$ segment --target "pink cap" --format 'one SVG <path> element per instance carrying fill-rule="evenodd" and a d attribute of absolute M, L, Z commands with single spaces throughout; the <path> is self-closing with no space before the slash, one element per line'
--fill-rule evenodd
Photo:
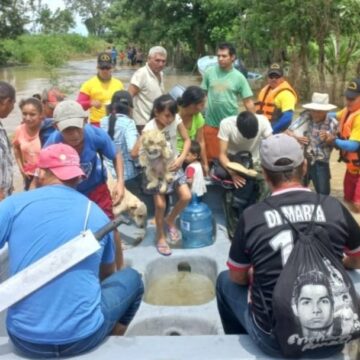
<path fill-rule="evenodd" d="M 58 179 L 62 180 L 68 180 L 82 176 L 86 176 L 85 175 L 80 166 L 80 159 L 78 154 L 75 149 L 68 145 L 61 143 L 51 145 L 45 148 L 40 151 L 39 157 L 37 165 L 38 168 L 47 169 L 51 170 Z"/>

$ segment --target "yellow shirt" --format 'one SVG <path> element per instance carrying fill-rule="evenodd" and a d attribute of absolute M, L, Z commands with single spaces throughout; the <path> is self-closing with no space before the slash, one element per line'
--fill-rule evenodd
<path fill-rule="evenodd" d="M 81 87 L 80 92 L 85 94 L 89 96 L 91 100 L 99 100 L 102 104 L 101 108 L 92 107 L 89 109 L 90 115 L 90 123 L 99 123 L 102 118 L 106 115 L 106 105 L 110 104 L 112 96 L 116 91 L 123 90 L 124 87 L 121 81 L 112 77 L 110 81 L 106 82 L 103 82 L 99 80 L 98 76 L 94 76 L 83 84 Z"/>
<path fill-rule="evenodd" d="M 293 93 L 287 90 L 283 90 L 285 91 L 282 91 L 275 97 L 274 102 L 275 106 L 283 112 L 290 110 L 294 111 L 295 109 L 296 102 L 296 98 Z"/>
<path fill-rule="evenodd" d="M 351 134 L 349 138 L 349 140 L 358 141 L 360 141 L 360 114 L 358 114 L 353 121 L 351 132 Z M 342 113 L 347 109 L 345 108 L 336 113 L 336 117 L 338 120 L 341 119 Z"/>

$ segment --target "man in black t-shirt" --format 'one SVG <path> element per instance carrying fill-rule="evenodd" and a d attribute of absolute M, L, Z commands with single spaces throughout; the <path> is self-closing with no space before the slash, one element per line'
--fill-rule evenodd
<path fill-rule="evenodd" d="M 264 202 L 260 202 L 246 209 L 241 216 L 235 236 L 231 246 L 228 263 L 229 270 L 220 274 L 217 283 L 217 295 L 218 307 L 225 333 L 230 334 L 247 333 L 264 352 L 272 356 L 281 356 L 279 346 L 272 332 L 271 316 L 272 306 L 272 293 L 280 273 L 294 246 L 294 238 L 291 230 L 281 217 L 278 212 Z M 275 208 L 280 208 L 286 217 L 301 231 L 305 230 L 311 220 L 318 195 L 303 187 L 301 181 L 307 166 L 302 149 L 295 139 L 283 134 L 276 134 L 262 141 L 260 149 L 261 162 L 266 180 L 273 193 L 267 200 Z M 316 223 L 327 231 L 335 253 L 343 262 L 347 269 L 360 269 L 360 227 L 346 208 L 334 198 L 321 195 L 315 218 Z M 326 357 L 342 348 L 336 346 L 311 350 L 313 356 Z M 263 307 L 264 301 L 268 310 Z"/>

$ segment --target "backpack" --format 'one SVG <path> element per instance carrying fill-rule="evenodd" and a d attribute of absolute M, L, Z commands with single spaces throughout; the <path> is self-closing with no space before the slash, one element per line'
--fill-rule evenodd
<path fill-rule="evenodd" d="M 272 297 L 272 317 L 266 308 L 265 301 L 260 291 L 264 307 L 271 321 L 273 332 L 285 357 L 301 357 L 304 351 L 327 346 L 341 345 L 360 336 L 360 306 L 353 284 L 342 263 L 335 254 L 327 231 L 315 222 L 320 201 L 320 196 L 318 195 L 310 223 L 305 231 L 299 231 L 286 217 L 280 208 L 276 208 L 265 199 L 265 203 L 277 211 L 283 220 L 291 229 L 295 244 L 277 280 Z"/>

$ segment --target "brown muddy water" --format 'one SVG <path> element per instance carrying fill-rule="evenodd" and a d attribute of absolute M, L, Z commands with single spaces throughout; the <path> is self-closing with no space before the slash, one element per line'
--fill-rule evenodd
<path fill-rule="evenodd" d="M 35 93 L 40 93 L 52 84 L 52 77 L 49 72 L 40 67 L 20 66 L 0 68 L 0 80 L 8 81 L 16 88 L 17 94 L 17 101 L 24 98 L 31 96 Z M 63 89 L 70 99 L 75 99 L 82 83 L 92 76 L 96 74 L 96 59 L 90 59 L 86 60 L 77 60 L 71 61 L 62 67 L 54 70 L 55 78 L 58 86 Z M 192 73 L 185 73 L 177 71 L 168 67 L 165 71 L 165 90 L 168 91 L 177 84 L 179 84 L 185 87 L 191 85 L 199 85 L 201 81 L 201 77 L 196 70 Z M 342 185 L 345 169 L 344 163 L 337 163 L 338 152 L 334 151 L 331 160 L 331 164 L 332 178 L 331 182 L 332 188 L 332 194 L 339 199 L 342 200 Z M 14 111 L 10 114 L 8 118 L 2 121 L 4 126 L 10 135 L 12 134 L 17 125 L 21 123 L 21 116 L 19 108 L 16 104 Z M 122 67 L 118 67 L 114 72 L 113 76 L 121 80 L 127 89 L 131 76 L 137 68 Z M 22 190 L 22 182 L 17 171 L 17 178 L 15 186 L 16 190 Z M 260 84 L 256 83 L 251 85 L 255 94 Z M 360 214 L 354 216 L 360 223 Z"/>

